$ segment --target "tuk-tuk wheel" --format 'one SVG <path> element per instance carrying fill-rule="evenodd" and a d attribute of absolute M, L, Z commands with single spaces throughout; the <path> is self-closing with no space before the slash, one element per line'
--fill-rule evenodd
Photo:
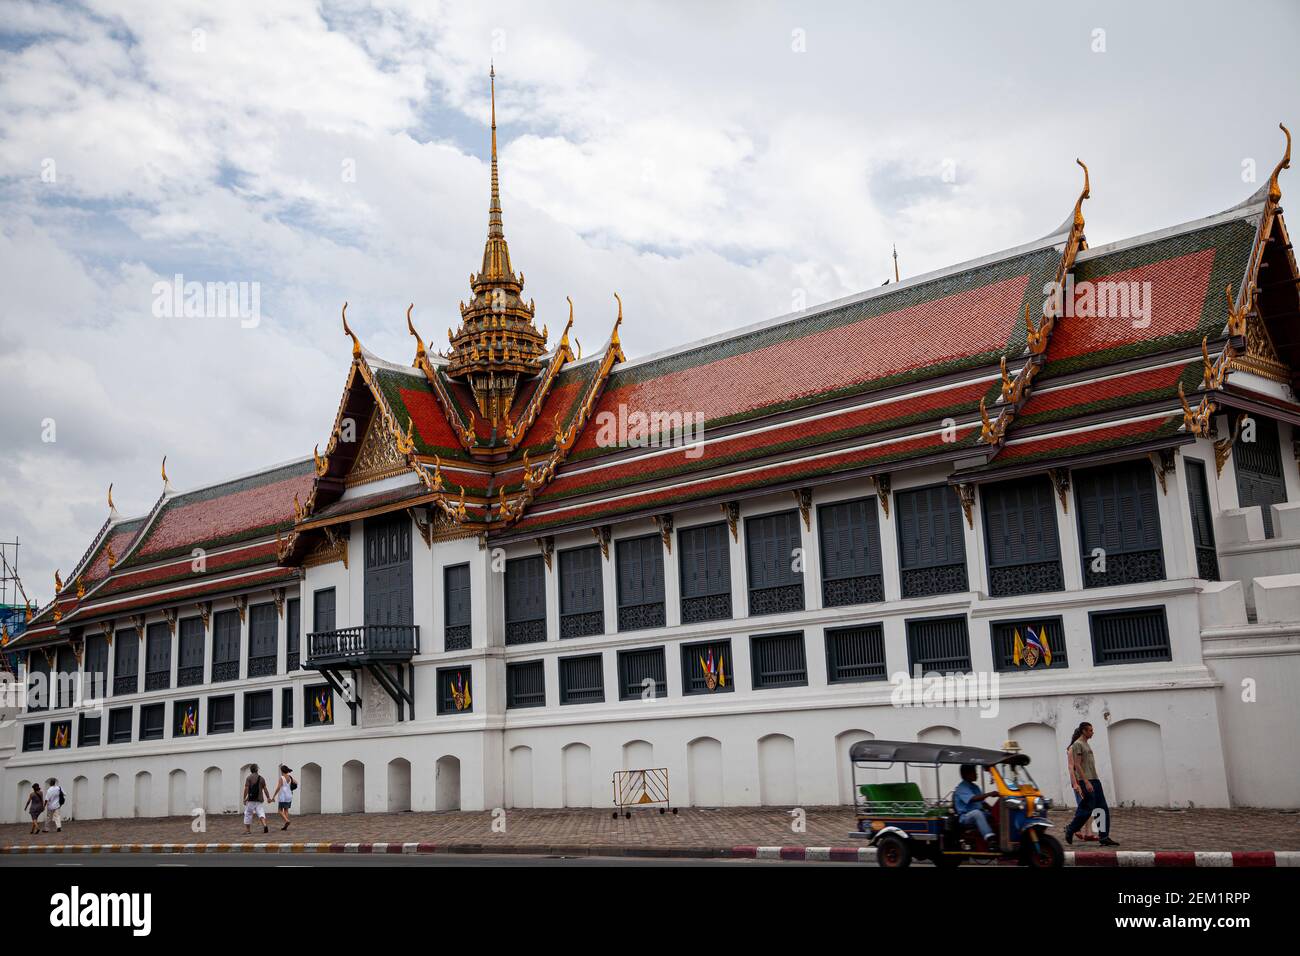
<path fill-rule="evenodd" d="M 1060 868 L 1064 866 L 1064 851 L 1059 840 L 1052 836 L 1040 833 L 1037 841 L 1025 840 L 1021 847 L 1022 854 L 1021 865 L 1036 868 Z"/>
<path fill-rule="evenodd" d="M 883 837 L 876 843 L 878 865 L 885 868 L 906 868 L 912 863 L 912 854 L 911 847 L 900 837 L 891 834 Z"/>

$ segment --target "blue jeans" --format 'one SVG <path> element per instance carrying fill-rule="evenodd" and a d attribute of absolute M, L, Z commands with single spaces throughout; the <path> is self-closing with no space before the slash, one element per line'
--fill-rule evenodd
<path fill-rule="evenodd" d="M 1107 840 L 1109 833 L 1109 810 L 1100 780 L 1093 779 L 1089 782 L 1092 788 L 1091 793 L 1085 788 L 1078 802 L 1075 816 L 1065 830 L 1066 836 L 1071 838 L 1091 816 L 1094 810 L 1099 808 L 1103 810 L 1097 829 L 1099 840 Z"/>
<path fill-rule="evenodd" d="M 964 825 L 975 825 L 986 840 L 992 836 L 993 831 L 988 819 L 987 811 L 977 807 L 969 810 L 959 817 L 959 822 Z"/>

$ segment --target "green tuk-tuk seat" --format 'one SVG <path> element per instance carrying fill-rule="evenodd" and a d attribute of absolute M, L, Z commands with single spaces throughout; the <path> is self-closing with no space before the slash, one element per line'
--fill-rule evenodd
<path fill-rule="evenodd" d="M 926 806 L 919 786 L 913 782 L 892 782 L 860 785 L 859 790 L 870 808 L 893 813 L 921 816 L 941 816 L 947 814 L 944 808 L 930 808 Z"/>

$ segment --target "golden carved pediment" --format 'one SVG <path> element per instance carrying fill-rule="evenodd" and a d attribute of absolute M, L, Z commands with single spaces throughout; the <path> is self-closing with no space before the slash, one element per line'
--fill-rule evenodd
<path fill-rule="evenodd" d="M 409 468 L 406 456 L 399 449 L 394 435 L 385 427 L 382 416 L 377 412 L 371 416 L 356 459 L 345 481 L 348 487 L 375 481 L 401 474 Z"/>

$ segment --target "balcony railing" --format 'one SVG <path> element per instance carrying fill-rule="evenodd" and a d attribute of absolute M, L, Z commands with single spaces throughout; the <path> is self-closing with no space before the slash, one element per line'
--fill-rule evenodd
<path fill-rule="evenodd" d="M 307 667 L 338 662 L 364 662 L 368 660 L 407 660 L 419 652 L 419 630 L 417 625 L 365 625 L 308 634 L 308 646 Z"/>

